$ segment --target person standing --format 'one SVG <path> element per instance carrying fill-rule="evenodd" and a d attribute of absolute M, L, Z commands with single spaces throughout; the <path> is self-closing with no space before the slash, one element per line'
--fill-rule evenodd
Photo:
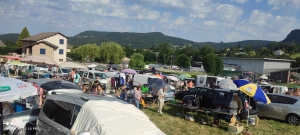
<path fill-rule="evenodd" d="M 73 78 L 73 83 L 76 83 L 74 84 L 79 85 L 80 79 L 81 78 L 79 74 L 78 74 L 76 70 L 75 73 L 72 78 Z"/>
<path fill-rule="evenodd" d="M 75 73 L 75 69 L 74 68 L 69 72 L 68 79 L 70 82 L 73 82 L 73 77 Z"/>
<path fill-rule="evenodd" d="M 127 101 L 127 92 L 126 87 L 123 83 L 123 85 L 120 86 L 122 87 L 120 87 L 122 91 L 121 96 L 122 99 L 126 101 Z"/>
<path fill-rule="evenodd" d="M 242 101 L 238 96 L 238 93 L 234 92 L 233 95 L 232 101 L 230 103 L 230 108 L 233 109 L 233 114 L 236 115 L 237 119 L 238 120 L 239 120 L 237 116 L 238 116 L 239 113 L 240 115 L 242 108 L 243 110 L 243 106 Z"/>
<path fill-rule="evenodd" d="M 139 106 L 142 94 L 141 91 L 141 86 L 138 86 L 136 90 L 135 91 L 135 100 L 136 106 L 139 110 Z"/>
<path fill-rule="evenodd" d="M 164 99 L 165 93 L 163 92 L 165 92 L 167 88 L 166 84 L 162 89 L 159 90 L 157 94 L 158 94 L 158 111 L 156 111 L 162 115 L 162 110 L 164 103 Z"/>

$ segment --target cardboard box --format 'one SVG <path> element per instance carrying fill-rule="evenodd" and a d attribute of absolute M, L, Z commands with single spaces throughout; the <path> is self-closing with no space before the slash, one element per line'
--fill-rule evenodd
<path fill-rule="evenodd" d="M 228 132 L 235 133 L 241 133 L 243 131 L 244 127 L 245 126 L 238 126 L 240 127 L 234 126 L 235 125 L 231 123 L 229 124 L 228 125 Z"/>

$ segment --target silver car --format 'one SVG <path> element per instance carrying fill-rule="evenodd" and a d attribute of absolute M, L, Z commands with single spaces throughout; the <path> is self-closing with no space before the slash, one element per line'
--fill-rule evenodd
<path fill-rule="evenodd" d="M 259 107 L 258 116 L 259 116 L 276 119 L 280 120 L 284 120 L 289 124 L 295 125 L 295 126 L 299 125 L 300 121 L 300 97 L 288 95 L 280 94 L 268 93 L 267 95 L 271 101 L 271 103 L 267 105 L 260 102 L 258 102 L 258 109 Z"/>

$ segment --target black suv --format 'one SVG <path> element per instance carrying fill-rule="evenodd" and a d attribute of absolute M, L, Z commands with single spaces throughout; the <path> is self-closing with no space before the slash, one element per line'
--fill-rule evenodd
<path fill-rule="evenodd" d="M 194 87 L 196 88 L 191 88 L 187 90 L 189 91 L 178 91 L 175 95 L 175 99 L 180 100 L 181 100 L 187 95 L 195 95 L 193 96 L 200 94 L 209 90 L 211 90 L 211 88 L 205 87 Z"/>
<path fill-rule="evenodd" d="M 234 92 L 238 93 L 238 97 L 242 100 L 243 106 L 243 108 L 240 115 L 239 116 L 240 118 L 245 119 L 247 118 L 248 112 L 245 108 L 245 101 L 248 101 L 248 104 L 253 108 L 249 111 L 249 115 L 257 115 L 258 113 L 257 101 L 252 98 L 251 97 L 249 102 L 249 97 L 243 93 L 239 91 L 234 90 L 218 89 L 211 89 L 196 95 L 187 95 L 183 98 L 182 103 L 185 104 L 192 101 L 193 105 L 197 105 L 200 107 L 198 108 L 216 109 L 219 105 L 221 108 L 222 109 L 228 109 L 229 107 L 230 102 L 232 101 L 233 95 Z"/>

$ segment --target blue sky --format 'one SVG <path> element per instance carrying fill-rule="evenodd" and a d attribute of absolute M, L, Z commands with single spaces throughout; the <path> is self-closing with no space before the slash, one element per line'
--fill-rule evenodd
<path fill-rule="evenodd" d="M 20 33 L 23 27 L 27 27 L 31 35 L 37 34 L 43 32 L 54 32 L 58 31 L 68 36 L 73 36 L 79 33 L 87 30 L 104 31 L 133 32 L 161 32 L 167 35 L 173 36 L 200 42 L 205 42 L 209 41 L 216 42 L 227 42 L 245 40 L 265 40 L 282 41 L 291 30 L 300 28 L 300 0 L 0 0 L 0 34 L 13 33 Z"/>

